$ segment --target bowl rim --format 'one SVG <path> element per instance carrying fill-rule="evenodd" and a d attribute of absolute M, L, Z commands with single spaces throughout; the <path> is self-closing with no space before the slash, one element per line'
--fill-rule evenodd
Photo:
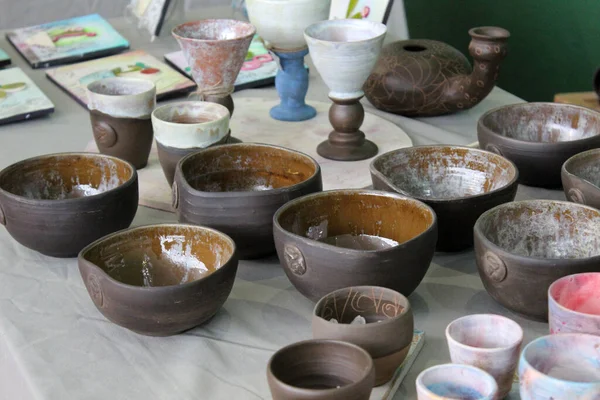
<path fill-rule="evenodd" d="M 594 149 L 590 149 L 576 154 L 567 159 L 563 164 L 560 170 L 570 177 L 574 177 L 600 190 L 599 186 L 575 173 L 570 169 L 573 163 L 577 161 L 578 158 L 582 158 L 591 154 L 598 155 L 599 163 L 600 166 L 600 148 L 596 148 Z"/>
<path fill-rule="evenodd" d="M 179 173 L 182 187 L 195 195 L 199 195 L 204 198 L 214 198 L 219 199 L 243 197 L 256 198 L 270 196 L 288 192 L 299 189 L 311 184 L 313 181 L 321 176 L 321 168 L 318 162 L 312 157 L 302 152 L 284 147 L 270 144 L 251 142 L 243 142 L 239 143 L 223 144 L 223 145 L 201 148 L 196 151 L 192 152 L 179 160 L 176 167 L 175 177 Z M 257 191 L 234 191 L 212 192 L 197 190 L 190 185 L 183 172 L 182 168 L 183 164 L 191 158 L 203 153 L 215 152 L 232 147 L 272 148 L 294 154 L 313 163 L 315 170 L 313 174 L 306 179 L 295 184 L 274 189 Z"/>
<path fill-rule="evenodd" d="M 391 252 L 403 247 L 420 238 L 437 228 L 438 218 L 434 210 L 427 204 L 419 200 L 401 194 L 385 191 L 366 189 L 333 189 L 309 194 L 297 198 L 287 202 L 276 211 L 273 217 L 273 227 L 284 234 L 292 237 L 310 246 L 339 253 L 355 255 L 362 254 L 374 254 Z M 313 198 L 328 196 L 334 194 L 340 194 L 345 195 L 352 194 L 374 196 L 392 197 L 397 200 L 407 201 L 418 207 L 422 207 L 428 211 L 432 217 L 430 225 L 424 230 L 410 239 L 396 245 L 384 249 L 368 250 L 364 250 L 345 248 L 340 247 L 293 233 L 283 228 L 279 222 L 280 215 L 288 209 L 300 203 Z"/>
<path fill-rule="evenodd" d="M 153 92 L 155 94 L 157 89 L 155 83 L 149 80 L 140 78 L 130 77 L 109 77 L 93 81 L 85 86 L 86 93 L 90 94 L 94 97 L 105 100 L 115 100 L 124 101 L 132 99 L 136 97 L 146 96 Z M 103 83 L 107 83 L 120 82 L 128 82 L 138 84 L 145 89 L 139 92 L 120 95 L 112 95 L 92 90 L 95 86 L 101 85 Z"/>
<path fill-rule="evenodd" d="M 574 310 L 567 307 L 562 304 L 557 300 L 554 297 L 551 293 L 554 286 L 563 280 L 577 276 L 586 275 L 593 275 L 597 276 L 600 281 L 600 272 L 581 272 L 583 273 L 578 273 L 567 275 L 557 279 L 549 286 L 548 291 L 548 296 L 549 308 L 551 304 L 566 313 L 585 318 L 589 320 L 594 320 L 600 322 L 600 315 L 596 314 L 586 313 Z M 550 318 L 550 311 L 549 313 L 549 320 Z"/>
<path fill-rule="evenodd" d="M 430 390 L 424 385 L 423 380 L 426 374 L 436 370 L 449 369 L 467 369 L 479 374 L 479 376 L 485 379 L 492 389 L 492 393 L 484 395 L 481 399 L 494 398 L 491 394 L 497 394 L 499 390 L 496 380 L 487 372 L 480 368 L 467 364 L 448 363 L 444 364 L 440 364 L 429 367 L 420 372 L 415 381 L 416 387 L 423 391 L 434 399 L 440 398 L 438 395 Z"/>
<path fill-rule="evenodd" d="M 310 39 L 314 43 L 318 43 L 323 46 L 324 45 L 337 44 L 346 46 L 357 45 L 364 45 L 370 43 L 375 43 L 383 39 L 386 35 L 388 30 L 385 24 L 379 22 L 363 19 L 338 19 L 336 20 L 330 20 L 318 21 L 306 27 L 303 31 L 305 40 Z M 372 37 L 360 40 L 350 41 L 331 41 L 318 38 L 309 32 L 309 30 L 314 29 L 319 25 L 342 25 L 352 29 L 360 25 L 371 28 L 371 29 L 376 35 Z M 383 28 L 382 33 L 376 34 L 377 29 L 381 30 Z"/>
<path fill-rule="evenodd" d="M 115 285 L 122 288 L 147 292 L 162 292 L 171 291 L 175 288 L 184 288 L 191 287 L 205 281 L 214 276 L 221 273 L 230 266 L 237 263 L 237 246 L 231 237 L 224 233 L 215 229 L 199 225 L 184 223 L 161 223 L 157 224 L 147 224 L 134 227 L 130 227 L 114 232 L 96 240 L 83 248 L 77 255 L 78 266 L 84 262 L 98 273 Z M 118 280 L 109 275 L 106 271 L 86 258 L 86 253 L 103 242 L 117 236 L 136 231 L 162 227 L 168 227 L 177 228 L 184 227 L 211 232 L 218 235 L 231 242 L 233 252 L 227 261 L 222 264 L 222 266 L 211 273 L 192 281 L 181 284 L 162 286 L 141 286 L 128 284 Z"/>
<path fill-rule="evenodd" d="M 460 317 L 450 322 L 445 329 L 445 333 L 448 343 L 458 347 L 472 351 L 476 351 L 480 353 L 493 353 L 504 352 L 521 346 L 524 336 L 523 328 L 515 321 L 502 315 L 490 313 L 480 313 L 478 314 L 472 314 Z M 451 326 L 462 321 L 473 318 L 473 317 L 480 318 L 482 317 L 487 318 L 498 318 L 503 320 L 509 324 L 513 325 L 518 328 L 517 332 L 519 333 L 519 339 L 507 346 L 497 347 L 489 347 L 489 348 L 470 346 L 458 341 L 450 332 Z"/>
<path fill-rule="evenodd" d="M 376 176 L 380 179 L 384 180 L 389 186 L 401 194 L 427 203 L 438 204 L 446 204 L 451 202 L 471 200 L 475 200 L 496 194 L 517 185 L 519 177 L 519 170 L 514 162 L 503 156 L 483 149 L 470 147 L 466 146 L 456 145 L 430 144 L 432 145 L 423 145 L 413 146 L 392 150 L 377 156 L 371 161 L 369 166 L 371 174 Z M 436 198 L 430 198 L 412 194 L 405 190 L 399 188 L 396 184 L 392 183 L 388 177 L 382 172 L 376 168 L 375 163 L 379 160 L 394 153 L 398 153 L 410 151 L 410 149 L 423 149 L 426 148 L 441 148 L 464 149 L 469 152 L 482 153 L 503 159 L 514 169 L 514 177 L 506 184 L 500 187 L 490 191 L 478 194 L 446 199 Z"/>
<path fill-rule="evenodd" d="M 587 263 L 591 260 L 600 262 L 600 253 L 594 256 L 582 258 L 549 258 L 537 257 L 515 254 L 499 246 L 487 238 L 481 228 L 481 221 L 490 214 L 497 211 L 497 209 L 514 205 L 520 205 L 528 203 L 557 203 L 567 205 L 573 207 L 584 208 L 596 212 L 600 218 L 600 210 L 586 205 L 561 200 L 541 199 L 530 199 L 528 200 L 521 200 L 504 203 L 485 211 L 477 220 L 474 225 L 474 240 L 477 241 L 479 236 L 481 241 L 485 242 L 486 246 L 490 248 L 495 252 L 510 259 L 521 258 L 529 260 L 534 260 L 539 262 L 538 267 L 542 266 L 552 268 L 556 267 L 559 263 L 561 267 L 567 264 L 571 265 L 574 264 Z M 547 265 L 542 265 L 543 263 Z"/>
<path fill-rule="evenodd" d="M 365 329 L 379 326 L 383 326 L 391 324 L 406 316 L 410 312 L 412 312 L 412 308 L 410 302 L 407 297 L 396 291 L 385 287 L 374 285 L 359 285 L 355 286 L 351 286 L 334 290 L 321 297 L 316 303 L 312 311 L 312 317 L 329 324 L 331 322 L 317 314 L 317 311 L 329 297 L 337 293 L 346 292 L 352 289 L 364 290 L 375 289 L 381 290 L 398 296 L 402 300 L 404 301 L 403 309 L 401 313 L 395 316 L 374 324 L 372 323 L 367 323 L 363 325 L 354 325 L 341 323 L 335 326 L 344 328 L 337 328 L 340 329 Z"/>
<path fill-rule="evenodd" d="M 498 133 L 484 124 L 484 120 L 492 114 L 501 110 L 519 107 L 525 107 L 538 105 L 543 105 L 555 108 L 573 108 L 589 114 L 597 114 L 600 121 L 600 112 L 591 109 L 586 107 L 565 103 L 543 102 L 521 102 L 500 106 L 489 110 L 480 116 L 477 123 L 477 132 L 479 136 L 482 129 L 494 137 L 500 138 L 507 143 L 499 143 L 502 145 L 510 144 L 514 148 L 520 148 L 525 145 L 530 146 L 542 146 L 547 147 L 549 146 L 559 148 L 562 146 L 584 144 L 587 142 L 600 139 L 600 133 L 592 136 L 568 141 L 551 142 L 527 141 L 509 137 Z M 548 152 L 548 149 L 543 150 Z"/>
<path fill-rule="evenodd" d="M 553 382 L 563 384 L 567 383 L 568 385 L 589 387 L 600 387 L 600 382 L 595 381 L 593 382 L 580 382 L 556 378 L 542 372 L 533 366 L 528 360 L 526 356 L 528 350 L 542 340 L 562 340 L 568 337 L 577 337 L 589 340 L 592 339 L 600 341 L 600 337 L 591 334 L 581 333 L 563 333 L 559 334 L 551 334 L 535 338 L 531 342 L 524 346 L 520 356 L 520 365 L 519 369 L 529 368 L 534 371 L 535 371 L 542 377 Z"/>
<path fill-rule="evenodd" d="M 256 33 L 256 28 L 251 23 L 230 18 L 208 18 L 206 19 L 202 19 L 189 21 L 179 24 L 172 28 L 171 32 L 172 36 L 179 40 L 191 41 L 209 43 L 226 42 L 230 43 L 244 40 L 250 37 L 251 39 Z M 185 26 L 192 26 L 201 24 L 214 23 L 218 21 L 225 21 L 250 28 L 249 34 L 237 36 L 237 37 L 229 39 L 202 39 L 182 36 L 177 32 Z"/>
<path fill-rule="evenodd" d="M 31 199 L 24 196 L 17 195 L 7 191 L 0 185 L 0 194 L 12 199 L 21 203 L 33 205 L 40 204 L 48 205 L 61 204 L 68 204 L 87 199 L 101 199 L 116 192 L 114 191 L 125 189 L 137 182 L 138 178 L 137 169 L 128 161 L 112 156 L 99 153 L 87 152 L 63 152 L 61 153 L 54 153 L 37 156 L 18 161 L 8 166 L 0 171 L 0 183 L 6 174 L 26 163 L 52 157 L 81 157 L 106 158 L 110 159 L 115 162 L 122 163 L 129 167 L 132 173 L 129 179 L 115 187 L 99 193 L 77 198 L 55 199 Z"/>

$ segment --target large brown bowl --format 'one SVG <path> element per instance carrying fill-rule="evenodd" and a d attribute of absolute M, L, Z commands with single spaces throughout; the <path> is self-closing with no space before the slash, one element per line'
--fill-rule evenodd
<path fill-rule="evenodd" d="M 312 158 L 302 153 L 281 147 L 263 144 L 242 143 L 208 148 L 184 157 L 178 164 L 173 187 L 174 205 L 180 222 L 202 225 L 217 229 L 232 237 L 236 244 L 241 259 L 255 258 L 268 255 L 274 252 L 273 231 L 273 216 L 277 209 L 290 200 L 307 194 L 322 191 L 321 171 L 317 162 Z"/>
<path fill-rule="evenodd" d="M 547 320 L 548 300 L 547 294 L 549 286 L 559 278 L 576 273 L 600 271 L 600 211 L 591 207 L 563 201 L 539 200 L 531 200 L 503 204 L 484 213 L 475 224 L 474 231 L 476 260 L 480 276 L 487 291 L 494 299 L 510 310 L 538 320 Z"/>
<path fill-rule="evenodd" d="M 136 214 L 138 203 L 138 179 L 136 170 L 130 163 L 112 156 L 88 153 L 60 153 L 31 158 L 13 164 L 0 172 L 0 224 L 4 224 L 13 238 L 24 246 L 46 255 L 57 257 L 74 257 L 84 247 L 95 240 L 108 234 L 128 227 Z"/>
<path fill-rule="evenodd" d="M 395 290 L 406 296 L 410 295 L 420 283 L 428 269 L 434 253 L 437 236 L 437 219 L 433 210 L 423 202 L 393 193 L 370 190 L 334 190 L 305 196 L 289 202 L 279 209 L 275 215 L 273 227 L 276 247 L 280 262 L 287 276 L 298 291 L 311 300 L 316 301 L 332 291 L 352 286 L 381 286 Z"/>
<path fill-rule="evenodd" d="M 568 159 L 562 166 L 561 175 L 563 187 L 567 199 L 573 202 L 584 204 L 600 209 L 600 149 L 595 149 L 580 153 Z"/>
<path fill-rule="evenodd" d="M 478 149 L 447 145 L 435 145 L 431 146 L 419 146 L 395 150 L 376 157 L 370 166 L 374 189 L 393 191 L 420 200 L 432 207 L 438 218 L 438 234 L 437 251 L 459 251 L 473 245 L 473 227 L 478 217 L 484 212 L 500 204 L 514 200 L 518 186 L 518 171 L 514 164 L 502 156 Z"/>
<path fill-rule="evenodd" d="M 561 183 L 561 167 L 566 160 L 574 155 L 589 149 L 600 147 L 600 113 L 584 107 L 558 103 L 524 103 L 504 106 L 489 111 L 482 115 L 478 123 L 478 139 L 481 148 L 500 154 L 514 162 L 519 170 L 519 183 L 532 186 L 545 187 L 559 187 Z"/>
<path fill-rule="evenodd" d="M 238 263 L 235 244 L 231 238 L 213 229 L 191 225 L 159 224 L 128 229 L 107 236 L 91 244 L 82 250 L 78 258 L 80 273 L 90 296 L 98 310 L 109 320 L 123 327 L 144 335 L 159 336 L 171 335 L 190 329 L 207 321 L 216 314 L 230 294 L 237 270 Z"/>

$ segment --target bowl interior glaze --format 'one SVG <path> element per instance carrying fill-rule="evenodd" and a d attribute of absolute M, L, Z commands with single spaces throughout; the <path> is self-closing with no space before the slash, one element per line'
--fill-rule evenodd
<path fill-rule="evenodd" d="M 522 256 L 547 259 L 579 259 L 600 256 L 600 211 L 587 207 L 565 202 L 540 200 L 542 201 L 524 201 L 509 203 L 497 207 L 483 214 L 477 224 L 485 238 L 497 246 L 512 254 Z"/>
<path fill-rule="evenodd" d="M 185 39 L 191 39 L 207 41 L 215 41 L 234 40 L 244 38 L 255 34 L 255 28 L 249 23 L 241 21 L 226 19 L 210 19 L 186 23 L 178 26 L 173 29 L 173 34 Z"/>
<path fill-rule="evenodd" d="M 185 101 L 187 102 L 172 103 L 158 107 L 154 110 L 153 115 L 156 119 L 166 122 L 177 124 L 201 124 L 223 119 L 224 118 L 229 118 L 229 112 L 227 108 L 221 105 L 215 103 L 195 101 Z"/>
<path fill-rule="evenodd" d="M 378 38 L 386 33 L 385 25 L 365 20 L 346 19 L 344 20 L 330 20 L 318 22 L 308 27 L 305 31 L 306 35 L 314 39 L 329 42 L 358 42 Z"/>
<path fill-rule="evenodd" d="M 209 148 L 188 157 L 182 162 L 181 167 L 184 178 L 193 189 L 203 192 L 244 192 L 267 191 L 289 187 L 304 182 L 316 174 L 319 169 L 318 164 L 311 158 L 303 154 L 275 146 L 244 144 L 235 144 Z"/>
<path fill-rule="evenodd" d="M 99 267 L 112 278 L 122 283 L 142 287 L 150 287 L 180 285 L 202 279 L 217 270 L 229 261 L 234 254 L 235 246 L 232 240 L 216 231 L 200 227 L 181 225 L 162 225 L 132 229 L 111 235 L 95 243 L 83 252 L 83 258 Z"/>
<path fill-rule="evenodd" d="M 568 160 L 565 164 L 565 170 L 570 173 L 600 188 L 600 150 L 595 149 L 581 153 Z"/>
<path fill-rule="evenodd" d="M 44 156 L 22 161 L 11 166 L 0 173 L 0 188 L 12 194 L 35 200 L 59 200 L 80 198 L 99 194 L 117 188 L 131 179 L 134 175 L 135 171 L 130 164 L 117 158 L 100 155 L 88 154 L 59 154 L 57 155 Z"/>
<path fill-rule="evenodd" d="M 449 200 L 474 196 L 492 192 L 505 187 L 517 179 L 517 171 L 515 166 L 508 160 L 498 155 L 480 150 L 449 146 L 425 146 L 401 149 L 387 153 L 377 158 L 373 163 L 373 167 L 402 192 L 410 196 L 428 200 Z"/>
<path fill-rule="evenodd" d="M 593 315 L 600 318 L 600 273 L 581 273 L 562 278 L 556 281 L 550 286 L 549 293 L 556 303 L 569 310 L 579 313 Z"/>
<path fill-rule="evenodd" d="M 565 104 L 551 103 L 524 103 L 502 107 L 490 112 L 482 117 L 481 124 L 497 134 L 514 139 L 528 142 L 551 143 L 565 142 L 589 138 L 600 134 L 600 113 L 580 107 Z"/>

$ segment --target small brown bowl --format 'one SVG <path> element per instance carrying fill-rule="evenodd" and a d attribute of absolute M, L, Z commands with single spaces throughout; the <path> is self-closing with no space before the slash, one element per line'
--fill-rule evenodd
<path fill-rule="evenodd" d="M 136 213 L 138 204 L 138 179 L 136 170 L 130 163 L 112 156 L 88 153 L 60 153 L 30 158 L 11 165 L 0 172 L 0 221 L 16 241 L 29 248 L 53 257 L 75 257 L 82 248 L 102 236 L 129 227 Z"/>
<path fill-rule="evenodd" d="M 548 287 L 559 278 L 577 273 L 600 271 L 600 211 L 591 207 L 562 201 L 542 200 L 531 200 L 508 203 L 498 206 L 486 212 L 479 218 L 474 227 L 475 253 L 480 276 L 487 291 L 498 302 L 510 310 L 538 320 L 546 320 L 548 311 Z"/>
<path fill-rule="evenodd" d="M 412 311 L 408 299 L 399 293 L 387 288 L 371 286 L 359 286 L 337 290 L 321 298 L 314 309 L 312 319 L 313 339 L 333 339 L 353 343 L 368 351 L 373 359 L 376 373 L 375 386 L 381 385 L 389 381 L 407 356 L 412 343 L 414 327 Z M 356 318 L 363 319 L 364 324 L 352 323 Z"/>
<path fill-rule="evenodd" d="M 331 340 L 308 340 L 289 345 L 276 352 L 270 359 L 267 369 L 267 378 L 273 400 L 368 400 L 373 387 L 375 375 L 373 362 L 370 355 L 359 346 L 346 342 Z"/>
<path fill-rule="evenodd" d="M 408 297 L 420 283 L 428 269 L 434 253 L 437 236 L 437 219 L 433 210 L 423 202 L 393 193 L 359 189 L 355 190 L 334 190 L 308 195 L 285 204 L 275 214 L 273 227 L 276 247 L 280 262 L 287 276 L 298 291 L 311 300 L 316 301 L 332 291 L 346 287 L 366 285 L 388 287 Z"/>
<path fill-rule="evenodd" d="M 437 247 L 437 251 L 460 251 L 473 245 L 473 227 L 478 217 L 484 212 L 500 204 L 514 200 L 518 186 L 518 170 L 512 162 L 501 156 L 484 150 L 450 145 L 436 145 L 411 147 L 395 150 L 376 157 L 370 166 L 374 189 L 393 191 L 420 200 L 432 207 L 438 218 L 439 229 Z"/>
<path fill-rule="evenodd" d="M 322 191 L 321 171 L 318 163 L 312 158 L 302 153 L 281 147 L 263 144 L 243 143 L 208 148 L 184 157 L 178 164 L 173 187 L 174 206 L 180 222 L 209 226 L 225 233 L 232 237 L 237 246 L 240 258 L 244 259 L 255 258 L 268 255 L 274 252 L 273 233 L 273 215 L 278 208 L 290 200 L 307 194 Z"/>
<path fill-rule="evenodd" d="M 561 166 L 570 157 L 586 150 L 600 147 L 600 113 L 591 109 L 573 105 L 557 103 L 522 103 L 500 107 L 489 111 L 482 115 L 478 122 L 478 139 L 481 148 L 502 155 L 515 163 L 519 170 L 519 183 L 532 186 L 558 188 L 561 184 Z"/>
<path fill-rule="evenodd" d="M 566 196 L 570 201 L 591 206 L 600 210 L 600 149 L 593 149 L 578 154 L 568 159 L 562 166 L 561 175 L 564 191 Z"/>
<path fill-rule="evenodd" d="M 153 336 L 166 336 L 179 333 L 206 322 L 217 313 L 231 292 L 238 266 L 235 243 L 226 235 L 213 229 L 191 225 L 169 224 L 160 224 L 132 228 L 109 235 L 89 245 L 80 252 L 78 259 L 80 273 L 90 296 L 99 311 L 109 320 L 116 324 L 141 334 Z"/>

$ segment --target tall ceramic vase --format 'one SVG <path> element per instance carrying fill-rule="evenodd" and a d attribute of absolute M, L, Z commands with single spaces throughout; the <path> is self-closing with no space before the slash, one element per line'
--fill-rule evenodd
<path fill-rule="evenodd" d="M 364 120 L 364 109 L 359 100 L 365 95 L 362 88 L 377 61 L 386 33 L 386 25 L 366 20 L 347 19 L 323 21 L 313 24 L 305 30 L 305 36 L 314 65 L 330 90 L 329 96 L 333 103 L 329 112 L 329 118 L 334 130 L 329 134 L 329 139 L 318 146 L 317 152 L 325 158 L 342 161 L 353 161 L 367 159 L 377 154 L 378 148 L 374 143 L 366 139 L 360 128 Z"/>
<path fill-rule="evenodd" d="M 316 110 L 305 103 L 305 98 L 308 88 L 308 72 L 304 65 L 304 57 L 309 53 L 303 33 L 306 27 L 316 22 L 326 20 L 330 10 L 331 0 L 246 0 L 250 22 L 255 25 L 259 35 L 268 42 L 268 45 L 280 60 L 280 68 L 276 77 L 276 86 L 280 99 L 280 104 L 272 108 L 270 112 L 271 117 L 277 120 L 288 121 L 301 121 L 313 118 L 316 114 Z"/>
<path fill-rule="evenodd" d="M 184 23 L 174 28 L 172 33 L 178 42 L 191 69 L 191 74 L 198 87 L 198 94 L 201 100 L 217 103 L 226 106 L 232 115 L 234 107 L 231 95 L 234 89 L 234 84 L 246 57 L 251 42 L 256 30 L 253 25 L 242 21 L 222 19 L 210 19 Z"/>

